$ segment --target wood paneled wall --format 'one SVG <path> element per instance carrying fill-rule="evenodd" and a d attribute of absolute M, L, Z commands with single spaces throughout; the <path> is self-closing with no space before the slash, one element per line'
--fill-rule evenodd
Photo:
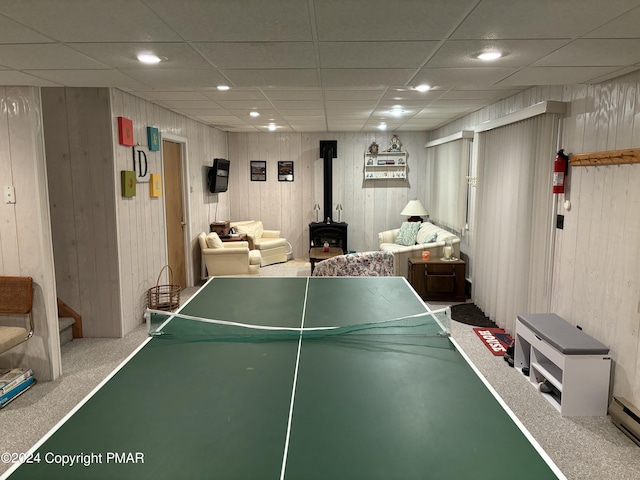
<path fill-rule="evenodd" d="M 551 310 L 609 346 L 614 363 L 613 393 L 627 398 L 636 405 L 640 405 L 640 213 L 640 164 L 590 167 L 574 167 L 570 169 L 566 195 L 559 197 L 558 213 L 564 215 L 564 230 L 556 230 Z M 567 115 L 562 123 L 561 146 L 569 154 L 640 147 L 640 73 L 636 72 L 605 83 L 594 85 L 539 87 L 533 88 L 463 118 L 429 134 L 430 139 L 442 137 L 500 117 L 545 100 L 556 100 L 570 103 Z M 571 209 L 564 209 L 564 199 L 570 200 Z"/>
<path fill-rule="evenodd" d="M 213 157 L 227 157 L 227 134 L 202 124 L 119 90 L 111 89 L 111 122 L 114 154 L 113 175 L 116 197 L 115 206 L 117 214 L 118 248 L 122 328 L 123 333 L 128 333 L 143 321 L 143 312 L 146 305 L 146 293 L 149 288 L 156 285 L 159 273 L 167 261 L 165 223 L 164 196 L 157 198 L 150 197 L 148 184 L 139 184 L 136 197 L 126 198 L 120 195 L 120 170 L 131 170 L 132 160 L 131 148 L 119 145 L 117 131 L 117 117 L 122 116 L 134 121 L 134 142 L 147 145 L 147 126 L 159 128 L 161 135 L 184 140 L 186 184 L 184 195 L 186 209 L 185 244 L 190 247 L 187 262 L 190 266 L 188 282 L 191 286 L 201 278 L 200 250 L 196 240 L 198 233 L 209 230 L 209 223 L 217 218 L 226 218 L 229 214 L 229 193 L 214 194 L 208 193 L 206 181 L 207 168 L 213 165 Z M 161 152 L 149 152 L 149 166 L 152 173 L 162 173 Z M 159 283 L 167 283 L 166 276 Z"/>
<path fill-rule="evenodd" d="M 45 381 L 57 378 L 61 372 L 61 364 L 57 326 L 57 309 L 48 194 L 42 133 L 40 89 L 29 87 L 0 87 L 0 183 L 2 187 L 11 185 L 15 188 L 16 204 L 0 203 L 0 276 L 29 276 L 33 278 L 34 286 L 33 308 L 35 328 L 34 337 L 0 357 L 0 366 L 24 367 L 31 368 L 38 379 Z M 25 324 L 24 317 L 2 319 Z"/>
<path fill-rule="evenodd" d="M 43 119 L 49 189 L 57 291 L 57 296 L 83 317 L 83 334 L 87 337 L 118 337 L 122 335 L 122 326 L 119 320 L 120 312 L 119 280 L 115 202 L 116 192 L 113 186 L 113 145 L 111 135 L 111 119 L 108 88 L 43 88 L 41 93 L 43 102 Z"/>
<path fill-rule="evenodd" d="M 337 140 L 338 156 L 333 161 L 333 184 L 332 219 L 337 222 L 336 204 L 342 204 L 341 221 L 348 223 L 348 246 L 349 250 L 366 251 L 378 249 L 378 232 L 398 227 L 405 218 L 399 214 L 410 199 L 419 198 L 424 202 L 426 189 L 425 143 L 427 134 L 421 132 L 398 132 L 404 150 L 408 152 L 408 181 L 390 180 L 364 181 L 364 153 L 372 142 L 377 142 L 381 149 L 387 149 L 392 133 L 229 133 L 229 157 L 231 164 L 229 193 L 230 197 L 230 221 L 251 219 L 262 220 L 266 229 L 279 229 L 291 245 L 293 256 L 297 258 L 308 258 L 309 240 L 308 225 L 316 219 L 314 204 L 323 205 L 323 161 L 320 157 L 319 146 L 321 140 Z M 249 165 L 251 160 L 267 161 L 267 182 L 250 181 Z M 277 178 L 277 164 L 279 160 L 294 161 L 294 182 L 279 182 Z M 320 210 L 319 220 L 324 214 Z"/>

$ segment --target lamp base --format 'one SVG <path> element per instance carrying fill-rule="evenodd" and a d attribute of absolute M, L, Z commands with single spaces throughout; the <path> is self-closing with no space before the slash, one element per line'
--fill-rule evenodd
<path fill-rule="evenodd" d="M 410 222 L 418 222 L 422 223 L 423 221 L 424 220 L 420 217 L 416 216 L 410 216 L 407 221 Z"/>

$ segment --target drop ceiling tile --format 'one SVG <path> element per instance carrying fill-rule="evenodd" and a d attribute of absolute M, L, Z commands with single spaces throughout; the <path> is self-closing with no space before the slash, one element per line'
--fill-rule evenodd
<path fill-rule="evenodd" d="M 408 82 L 416 71 L 409 69 L 380 69 L 326 69 L 322 70 L 322 82 L 325 87 L 347 87 L 366 86 L 402 85 Z"/>
<path fill-rule="evenodd" d="M 195 43 L 194 47 L 206 58 L 219 69 L 255 69 L 302 68 L 316 68 L 313 43 L 309 42 L 255 42 L 251 43 L 229 42 L 219 43 Z"/>
<path fill-rule="evenodd" d="M 209 100 L 202 92 L 187 90 L 188 91 L 180 90 L 175 91 L 146 91 L 136 92 L 137 95 L 143 95 L 147 98 L 156 100 L 190 101 L 200 101 Z"/>
<path fill-rule="evenodd" d="M 335 101 L 331 100 L 326 102 L 326 106 L 327 110 L 333 111 L 338 110 L 371 110 L 378 105 L 378 101 L 360 100 L 353 100 Z"/>
<path fill-rule="evenodd" d="M 36 43 L 42 43 L 53 42 L 54 40 L 37 32 L 23 26 L 7 18 L 0 16 L 0 44 L 4 43 L 11 44 Z"/>
<path fill-rule="evenodd" d="M 253 69 L 247 70 L 232 70 L 223 70 L 222 72 L 234 85 L 244 87 L 319 87 L 316 69 L 271 69 L 257 70 Z"/>
<path fill-rule="evenodd" d="M 400 40 L 439 40 L 448 35 L 451 28 L 458 23 L 476 2 L 476 0 L 457 0 L 453 2 L 438 2 L 419 0 L 408 0 L 392 2 L 385 0 L 327 0 L 315 3 L 315 15 L 319 41 L 363 40 L 367 41 Z"/>
<path fill-rule="evenodd" d="M 271 102 L 276 109 L 285 111 L 288 110 L 313 109 L 319 110 L 324 108 L 324 103 L 320 100 L 299 100 L 301 101 L 293 100 L 275 100 Z"/>
<path fill-rule="evenodd" d="M 119 68 L 146 68 L 150 70 L 156 69 L 171 68 L 175 69 L 180 68 L 192 69 L 201 68 L 210 68 L 211 66 L 205 59 L 186 43 L 150 43 L 140 42 L 136 43 L 72 43 L 66 44 L 71 48 L 83 53 L 100 62 Z M 143 65 L 137 58 L 138 53 L 152 53 L 165 59 L 156 65 Z"/>
<path fill-rule="evenodd" d="M 411 68 L 416 69 L 421 67 L 425 61 L 435 50 L 440 43 L 435 41 L 429 42 L 392 42 L 320 42 L 319 46 L 320 58 L 320 67 L 325 68 Z"/>
<path fill-rule="evenodd" d="M 218 101 L 221 100 L 237 101 L 260 100 L 265 100 L 265 95 L 257 88 L 235 88 L 225 91 L 219 91 L 215 87 L 205 88 L 207 87 L 197 90 L 199 91 L 208 98 Z"/>
<path fill-rule="evenodd" d="M 519 85 L 555 85 L 572 84 L 589 83 L 587 79 L 596 78 L 615 70 L 613 67 L 528 67 L 503 80 L 499 84 L 504 86 Z"/>
<path fill-rule="evenodd" d="M 292 89 L 282 90 L 268 89 L 263 91 L 263 93 L 270 101 L 287 100 L 311 100 L 322 101 L 323 99 L 322 89 L 318 88 L 309 89 Z"/>
<path fill-rule="evenodd" d="M 637 2 L 633 0 L 582 0 L 578 3 L 569 1 L 539 0 L 533 2 L 529 0 L 482 0 L 450 38 L 459 39 L 529 39 L 552 38 L 576 38 L 593 30 L 603 23 L 611 20 L 637 6 Z"/>
<path fill-rule="evenodd" d="M 194 117 L 205 122 L 210 124 L 223 125 L 238 125 L 245 124 L 245 121 L 234 116 L 228 115 L 194 115 Z"/>
<path fill-rule="evenodd" d="M 135 41 L 180 41 L 180 37 L 172 30 L 168 28 L 165 22 L 151 11 L 144 3 L 138 0 L 116 0 L 87 2 L 82 0 L 62 0 L 52 1 L 25 0 L 18 2 L 0 2 L 0 13 L 30 28 L 61 42 L 102 42 Z"/>
<path fill-rule="evenodd" d="M 585 35 L 584 38 L 638 38 L 638 26 L 640 23 L 640 6 L 607 23 L 600 27 L 593 30 Z"/>
<path fill-rule="evenodd" d="M 25 72 L 56 83 L 60 85 L 76 87 L 117 87 L 125 91 L 148 90 L 149 86 L 130 78 L 116 70 L 25 70 Z"/>
<path fill-rule="evenodd" d="M 240 118 L 245 118 L 251 122 L 260 121 L 264 121 L 265 118 L 269 118 L 280 115 L 283 112 L 279 112 L 274 109 L 270 108 L 251 109 L 241 108 L 243 109 L 228 108 L 227 110 L 229 113 L 239 117 Z M 251 117 L 249 114 L 250 111 L 257 111 L 260 115 L 257 117 Z"/>
<path fill-rule="evenodd" d="M 47 79 L 41 78 L 36 75 L 31 75 L 27 73 L 10 70 L 0 70 L 0 85 L 28 86 L 45 87 L 58 87 L 64 85 L 63 83 L 58 83 Z"/>
<path fill-rule="evenodd" d="M 536 40 L 448 40 L 427 63 L 425 67 L 516 67 L 527 66 L 570 42 L 568 39 L 558 40 L 543 39 Z M 488 50 L 498 50 L 506 53 L 506 56 L 491 62 L 484 62 L 472 56 Z"/>
<path fill-rule="evenodd" d="M 539 60 L 533 65 L 538 66 L 621 66 L 640 62 L 640 38 L 633 39 L 579 39 Z"/>
<path fill-rule="evenodd" d="M 503 67 L 479 67 L 475 68 L 426 68 L 420 71 L 414 79 L 413 83 L 418 84 L 425 83 L 434 86 L 449 88 L 455 86 L 468 85 L 472 85 L 478 88 L 487 85 L 493 85 L 517 71 L 517 68 Z"/>
<path fill-rule="evenodd" d="M 354 89 L 346 89 L 344 90 L 328 88 L 325 91 L 325 98 L 330 101 L 355 100 L 372 100 L 376 101 L 381 98 L 385 91 L 385 88 L 369 89 L 362 88 Z"/>
<path fill-rule="evenodd" d="M 248 111 L 252 109 L 274 109 L 271 103 L 264 99 L 260 100 L 232 100 L 220 99 L 216 101 L 219 105 L 227 109 L 245 110 Z"/>
<path fill-rule="evenodd" d="M 167 107 L 173 110 L 178 111 L 186 115 L 193 116 L 238 116 L 233 113 L 221 108 L 201 108 L 179 107 L 172 106 L 168 105 Z"/>
<path fill-rule="evenodd" d="M 173 0 L 145 0 L 146 4 L 183 38 L 190 41 L 312 41 L 308 2 L 296 0 L 274 0 L 270 1 L 258 0 L 226 1 L 197 1 L 177 2 Z"/>
<path fill-rule="evenodd" d="M 111 67 L 94 60 L 63 45 L 59 44 L 32 44 L 10 45 L 0 45 L 0 64 L 20 70 L 34 69 L 98 69 L 102 68 L 107 69 Z"/>
<path fill-rule="evenodd" d="M 202 108 L 200 109 L 211 108 L 219 109 L 223 108 L 219 103 L 212 100 L 164 100 L 163 103 L 171 108 L 190 109 L 195 109 Z"/>
<path fill-rule="evenodd" d="M 128 76 L 148 85 L 155 87 L 193 87 L 195 88 L 216 85 L 227 84 L 228 82 L 224 77 L 213 68 L 201 69 L 171 69 L 167 68 L 159 69 L 150 69 L 140 68 L 134 69 L 124 68 L 120 70 Z"/>

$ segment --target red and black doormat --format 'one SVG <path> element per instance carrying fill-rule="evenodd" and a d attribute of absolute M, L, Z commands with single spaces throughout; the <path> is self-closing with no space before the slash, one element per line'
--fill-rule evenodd
<path fill-rule="evenodd" d="M 484 328 L 473 328 L 474 331 L 478 336 L 487 348 L 491 351 L 494 356 L 504 356 L 507 350 L 507 347 L 511 345 L 513 341 L 512 337 L 500 328 Z"/>

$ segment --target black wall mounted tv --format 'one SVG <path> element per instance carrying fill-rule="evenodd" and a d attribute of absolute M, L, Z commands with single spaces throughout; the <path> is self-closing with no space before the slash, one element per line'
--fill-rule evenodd
<path fill-rule="evenodd" d="M 208 176 L 209 191 L 212 193 L 226 192 L 228 188 L 228 180 L 230 161 L 225 159 L 215 158 L 213 162 L 213 167 L 209 169 Z"/>

